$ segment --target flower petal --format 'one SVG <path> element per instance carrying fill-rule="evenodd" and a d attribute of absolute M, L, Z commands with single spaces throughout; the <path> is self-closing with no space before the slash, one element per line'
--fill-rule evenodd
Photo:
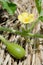
<path fill-rule="evenodd" d="M 23 13 L 18 16 L 19 21 L 20 21 L 25 24 L 30 23 L 34 21 L 34 14 L 29 14 L 26 12 Z"/>

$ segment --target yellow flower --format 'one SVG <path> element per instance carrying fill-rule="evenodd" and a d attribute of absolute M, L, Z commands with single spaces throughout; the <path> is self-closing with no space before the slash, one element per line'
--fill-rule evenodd
<path fill-rule="evenodd" d="M 25 24 L 30 23 L 34 21 L 34 14 L 29 14 L 26 12 L 24 12 L 19 15 L 18 16 L 19 21 L 20 21 Z"/>

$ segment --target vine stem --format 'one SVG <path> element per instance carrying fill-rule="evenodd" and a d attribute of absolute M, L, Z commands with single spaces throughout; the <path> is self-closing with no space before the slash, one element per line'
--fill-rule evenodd
<path fill-rule="evenodd" d="M 23 31 L 21 32 L 13 29 L 7 28 L 0 26 L 0 31 L 4 31 L 9 32 L 14 34 L 18 34 L 23 36 L 26 37 L 28 36 L 31 37 L 43 38 L 43 35 L 41 34 L 39 34 L 35 33 L 37 34 L 29 33 L 24 33 Z"/>
<path fill-rule="evenodd" d="M 37 34 L 28 33 L 28 36 L 32 37 L 43 38 L 43 35 L 41 34 L 35 33 Z"/>
<path fill-rule="evenodd" d="M 39 20 L 39 18 L 37 18 L 37 20 L 33 22 L 31 27 L 27 30 L 25 31 L 27 32 L 31 32 L 32 31 L 34 27 L 37 23 Z"/>
<path fill-rule="evenodd" d="M 0 40 L 7 46 L 9 42 L 1 35 L 0 36 Z"/>

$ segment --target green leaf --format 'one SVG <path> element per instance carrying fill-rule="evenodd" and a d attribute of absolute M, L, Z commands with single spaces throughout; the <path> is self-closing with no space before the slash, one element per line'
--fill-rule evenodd
<path fill-rule="evenodd" d="M 41 16 L 43 16 L 43 10 L 41 10 L 40 15 Z"/>
<path fill-rule="evenodd" d="M 16 4 L 15 4 L 11 2 L 12 3 L 8 3 L 8 5 L 13 12 L 17 9 L 17 8 Z"/>
<path fill-rule="evenodd" d="M 41 11 L 41 6 L 42 0 L 35 0 L 36 5 L 39 15 Z"/>
<path fill-rule="evenodd" d="M 0 0 L 1 4 L 2 2 L 2 7 L 4 10 L 5 8 L 7 12 L 11 15 L 13 15 L 15 11 L 17 8 L 16 4 L 15 4 L 11 2 L 7 2 L 7 0 L 2 1 L 4 0 Z"/>
<path fill-rule="evenodd" d="M 43 22 L 43 16 L 40 16 L 39 19 L 40 20 Z"/>
<path fill-rule="evenodd" d="M 43 10 L 41 10 L 41 12 L 39 16 L 39 21 L 40 19 L 43 23 Z"/>

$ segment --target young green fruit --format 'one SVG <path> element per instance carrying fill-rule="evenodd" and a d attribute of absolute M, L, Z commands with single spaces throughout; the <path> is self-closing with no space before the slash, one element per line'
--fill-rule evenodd
<path fill-rule="evenodd" d="M 25 56 L 25 52 L 24 47 L 23 49 L 20 45 L 13 43 L 11 43 L 4 38 L 4 37 L 0 35 L 0 39 L 6 46 L 8 51 L 11 55 L 17 59 L 20 59 Z"/>

